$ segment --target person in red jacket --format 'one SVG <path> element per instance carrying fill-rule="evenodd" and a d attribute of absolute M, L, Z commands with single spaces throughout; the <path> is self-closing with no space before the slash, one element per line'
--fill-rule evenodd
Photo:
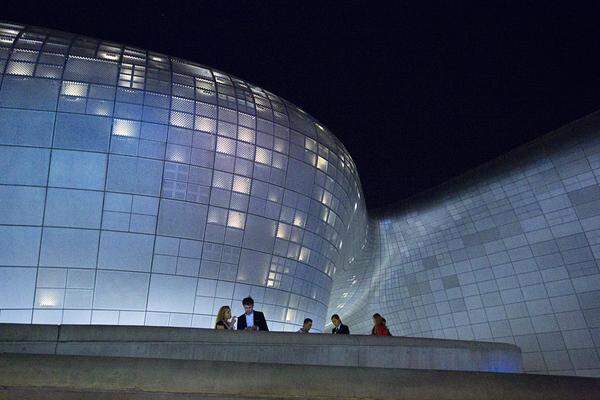
<path fill-rule="evenodd" d="M 379 314 L 377 313 L 373 315 L 373 323 L 374 325 L 372 329 L 372 335 L 377 336 L 391 336 L 391 334 L 386 326 L 385 319 Z"/>

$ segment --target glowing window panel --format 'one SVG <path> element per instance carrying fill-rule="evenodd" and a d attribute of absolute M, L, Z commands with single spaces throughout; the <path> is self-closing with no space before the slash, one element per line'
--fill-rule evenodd
<path fill-rule="evenodd" d="M 328 191 L 324 190 L 321 202 L 325 205 L 330 207 L 331 206 L 332 196 Z"/>
<path fill-rule="evenodd" d="M 37 301 L 37 306 L 43 308 L 50 308 L 59 306 L 61 302 L 57 291 L 53 290 L 45 289 L 40 291 L 39 297 Z"/>
<path fill-rule="evenodd" d="M 278 226 L 276 237 L 282 239 L 287 240 L 290 238 L 291 226 L 280 222 Z"/>
<path fill-rule="evenodd" d="M 23 76 L 33 76 L 33 73 L 35 65 L 36 64 L 24 62 L 18 62 L 10 61 L 6 69 L 7 74 Z"/>
<path fill-rule="evenodd" d="M 310 255 L 310 249 L 306 248 L 307 247 L 302 247 L 299 254 L 298 259 L 298 260 L 303 262 L 307 262 Z"/>
<path fill-rule="evenodd" d="M 217 141 L 217 145 L 216 148 L 217 152 L 233 155 L 235 155 L 235 151 L 236 145 L 235 140 L 229 139 L 228 138 L 218 137 Z"/>
<path fill-rule="evenodd" d="M 293 225 L 299 227 L 304 227 L 306 217 L 305 214 L 297 210 L 293 221 Z"/>
<path fill-rule="evenodd" d="M 296 318 L 297 310 L 291 309 L 288 308 L 286 312 L 286 316 L 285 318 L 286 322 L 290 323 L 295 321 Z"/>
<path fill-rule="evenodd" d="M 229 211 L 228 219 L 227 224 L 230 227 L 241 229 L 244 229 L 245 223 L 245 214 L 241 212 L 233 211 Z"/>
<path fill-rule="evenodd" d="M 251 179 L 243 176 L 235 175 L 233 181 L 233 191 L 236 192 L 240 193 L 249 194 L 251 189 Z"/>
<path fill-rule="evenodd" d="M 250 143 L 254 143 L 255 141 L 255 131 L 251 129 L 243 127 L 240 127 L 238 131 L 238 139 L 242 141 Z"/>
<path fill-rule="evenodd" d="M 327 220 L 329 213 L 329 209 L 325 207 L 323 207 L 321 211 L 321 219 L 325 222 L 327 222 Z"/>
<path fill-rule="evenodd" d="M 115 118 L 113 126 L 113 135 L 117 136 L 130 137 L 139 137 L 140 123 L 136 121 L 116 119 Z"/>
<path fill-rule="evenodd" d="M 315 152 L 317 151 L 317 142 L 314 140 L 310 138 L 306 137 L 305 140 L 305 149 Z"/>
<path fill-rule="evenodd" d="M 319 156 L 317 158 L 317 168 L 325 172 L 327 171 L 328 161 L 325 159 Z"/>
<path fill-rule="evenodd" d="M 106 52 L 99 52 L 98 56 L 103 59 L 109 60 L 111 61 L 115 61 L 119 60 L 119 55 L 114 53 Z"/>
<path fill-rule="evenodd" d="M 263 164 L 270 165 L 271 163 L 271 151 L 257 146 L 256 150 L 255 161 Z"/>
<path fill-rule="evenodd" d="M 195 116 L 195 129 L 198 130 L 211 133 L 216 133 L 216 120 L 209 118 L 199 116 Z"/>

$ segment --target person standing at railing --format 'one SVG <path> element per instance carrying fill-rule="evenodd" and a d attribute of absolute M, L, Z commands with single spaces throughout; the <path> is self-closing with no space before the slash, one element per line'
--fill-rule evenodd
<path fill-rule="evenodd" d="M 373 315 L 373 323 L 374 325 L 372 329 L 372 333 L 371 334 L 375 336 L 392 336 L 387 327 L 386 324 L 385 319 L 379 314 L 377 313 Z"/>
<path fill-rule="evenodd" d="M 312 323 L 313 323 L 312 319 L 308 318 L 306 318 L 303 323 L 303 326 L 296 332 L 301 333 L 310 333 L 310 329 L 312 328 Z"/>
<path fill-rule="evenodd" d="M 334 327 L 332 330 L 332 334 L 350 334 L 350 330 L 349 330 L 348 326 L 343 324 L 339 315 L 337 314 L 333 314 L 331 318 L 332 324 L 333 322 Z"/>
<path fill-rule="evenodd" d="M 230 307 L 225 305 L 220 308 L 218 312 L 216 320 L 215 329 L 226 330 L 234 330 L 236 322 L 236 317 L 232 317 Z"/>
<path fill-rule="evenodd" d="M 247 297 L 242 300 L 243 305 L 245 313 L 238 317 L 237 328 L 238 330 L 269 331 L 265 317 L 263 313 L 259 311 L 256 311 L 253 309 L 254 305 L 254 301 L 251 297 Z"/>

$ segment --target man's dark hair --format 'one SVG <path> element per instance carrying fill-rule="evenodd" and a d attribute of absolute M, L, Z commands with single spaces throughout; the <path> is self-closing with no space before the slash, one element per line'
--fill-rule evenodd
<path fill-rule="evenodd" d="M 308 322 L 312 323 L 313 322 L 312 319 L 308 318 L 305 318 L 304 320 L 304 324 L 308 323 Z"/>
<path fill-rule="evenodd" d="M 375 313 L 374 315 L 373 313 L 373 318 L 382 318 L 380 314 L 379 313 Z"/>
<path fill-rule="evenodd" d="M 341 320 L 338 314 L 333 314 L 331 317 L 331 319 L 334 319 Z"/>
<path fill-rule="evenodd" d="M 242 300 L 242 303 L 244 306 L 249 305 L 254 305 L 254 301 L 251 297 L 247 297 Z"/>

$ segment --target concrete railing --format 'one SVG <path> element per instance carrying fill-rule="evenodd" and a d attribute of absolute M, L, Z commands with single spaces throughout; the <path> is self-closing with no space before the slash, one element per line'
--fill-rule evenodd
<path fill-rule="evenodd" d="M 275 332 L 220 331 L 205 329 L 171 328 L 138 326 L 36 325 L 0 324 L 0 353 L 18 353 L 82 356 L 123 357 L 166 359 L 312 365 L 329 366 L 395 368 L 437 370 L 503 372 L 522 372 L 520 348 L 511 344 L 402 337 L 378 337 L 355 335 L 304 334 Z"/>
<path fill-rule="evenodd" d="M 282 364 L 111 357 L 16 354 L 0 354 L 0 399 L 39 400 L 53 399 L 120 400 L 192 400 L 207 399 L 218 400 L 249 399 L 331 400 L 335 399 L 404 400 L 533 400 L 584 399 L 595 400 L 600 398 L 600 379 L 506 373 L 368 368 L 356 367 L 310 366 Z"/>

